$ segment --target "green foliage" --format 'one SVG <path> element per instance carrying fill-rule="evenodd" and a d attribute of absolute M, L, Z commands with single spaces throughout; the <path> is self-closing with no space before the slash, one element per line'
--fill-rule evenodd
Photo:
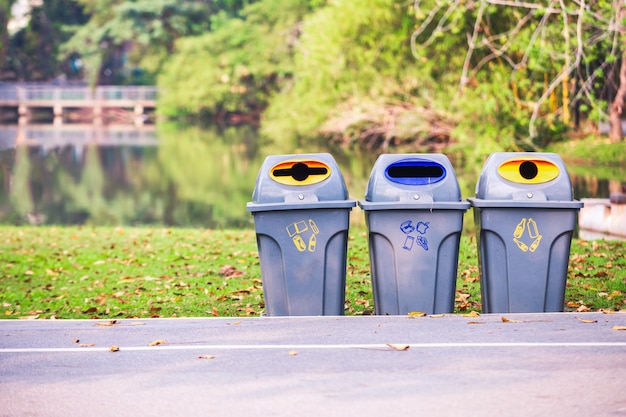
<path fill-rule="evenodd" d="M 210 15 L 216 12 L 208 3 L 186 0 L 137 0 L 128 2 L 120 0 L 109 1 L 91 0 L 81 0 L 92 17 L 89 22 L 76 30 L 71 39 L 62 46 L 62 56 L 67 57 L 73 54 L 79 54 L 84 62 L 88 78 L 92 84 L 97 82 L 103 65 L 108 64 L 109 70 L 120 71 L 129 69 L 115 62 L 120 54 L 124 53 L 128 43 L 132 43 L 134 48 L 127 66 L 134 67 L 143 67 L 144 60 L 150 63 L 144 68 L 154 75 L 159 71 L 163 61 L 173 50 L 175 40 L 181 37 L 201 34 L 209 30 Z M 125 74 L 121 73 L 116 77 L 119 83 Z"/>
<path fill-rule="evenodd" d="M 410 54 L 409 41 L 411 19 L 404 8 L 394 2 L 385 0 L 373 0 L 363 1 L 350 0 L 341 2 L 334 2 L 307 17 L 302 26 L 302 33 L 295 60 L 295 71 L 297 75 L 291 88 L 273 99 L 269 108 L 264 114 L 262 130 L 265 136 L 272 138 L 311 138 L 321 128 L 325 121 L 334 116 L 333 111 L 341 112 L 339 107 L 350 101 L 348 108 L 357 107 L 361 101 L 380 103 L 413 100 L 413 95 L 427 95 L 426 91 L 418 92 L 422 86 L 427 85 Z"/>
<path fill-rule="evenodd" d="M 286 80 L 292 76 L 291 50 L 297 39 L 298 22 L 310 9 L 309 2 L 304 0 L 285 2 L 277 0 L 264 0 L 248 6 L 242 10 L 239 17 L 231 19 L 223 13 L 213 16 L 215 30 L 201 36 L 182 39 L 177 43 L 177 51 L 168 62 L 158 81 L 161 91 L 159 105 L 159 112 L 170 117 L 184 115 L 223 115 L 229 113 L 257 113 L 264 108 L 270 95 L 279 90 Z"/>

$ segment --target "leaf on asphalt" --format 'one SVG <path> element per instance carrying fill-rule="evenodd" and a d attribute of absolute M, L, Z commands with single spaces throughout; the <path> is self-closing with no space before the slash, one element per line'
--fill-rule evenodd
<path fill-rule="evenodd" d="M 620 325 L 616 325 L 611 329 L 616 330 L 626 330 L 626 326 Z"/>
<path fill-rule="evenodd" d="M 463 314 L 464 317 L 479 317 L 480 315 L 480 313 L 476 311 L 472 311 L 466 314 Z"/>
<path fill-rule="evenodd" d="M 576 317 L 577 320 L 583 323 L 597 323 L 597 320 L 585 319 L 579 318 L 581 317 Z"/>
<path fill-rule="evenodd" d="M 475 321 L 471 321 L 469 322 L 468 323 L 468 324 L 473 325 L 486 324 L 486 322 Z"/>
<path fill-rule="evenodd" d="M 444 317 L 447 315 L 445 314 L 435 314 L 428 316 L 431 318 L 439 318 Z"/>
<path fill-rule="evenodd" d="M 119 346 L 115 345 L 112 345 L 109 349 L 110 352 L 116 352 L 120 350 Z"/>
<path fill-rule="evenodd" d="M 505 317 L 502 317 L 501 320 L 502 322 L 507 323 L 519 323 L 523 321 L 519 320 L 512 320 Z"/>
<path fill-rule="evenodd" d="M 78 339 L 74 338 L 73 340 L 72 338 L 72 343 L 78 343 L 81 341 Z"/>
<path fill-rule="evenodd" d="M 388 344 L 386 345 L 390 347 L 393 349 L 401 351 L 405 351 L 409 349 L 410 347 L 410 345 L 406 344 Z"/>
<path fill-rule="evenodd" d="M 90 347 L 97 346 L 93 343 L 88 343 L 90 344 L 82 343 L 84 344 L 79 344 L 79 347 Z"/>
<path fill-rule="evenodd" d="M 143 322 L 131 322 L 130 324 L 131 326 L 144 325 L 147 323 Z"/>
<path fill-rule="evenodd" d="M 154 346 L 167 344 L 166 340 L 158 339 L 149 343 L 148 346 Z"/>
<path fill-rule="evenodd" d="M 108 327 L 112 326 L 118 323 L 118 321 L 116 320 L 110 320 L 103 322 L 99 322 L 96 324 L 97 326 Z"/>
<path fill-rule="evenodd" d="M 604 314 L 615 314 L 615 311 L 606 309 L 600 309 L 599 311 L 603 313 Z"/>
<path fill-rule="evenodd" d="M 410 318 L 421 317 L 428 315 L 424 312 L 412 311 L 413 312 L 410 312 L 406 315 Z"/>
<path fill-rule="evenodd" d="M 293 350 L 289 352 L 288 355 L 291 356 L 297 356 L 298 354 L 298 352 Z"/>
<path fill-rule="evenodd" d="M 213 359 L 216 357 L 213 355 L 206 354 L 204 355 L 198 355 L 197 358 L 200 359 Z"/>

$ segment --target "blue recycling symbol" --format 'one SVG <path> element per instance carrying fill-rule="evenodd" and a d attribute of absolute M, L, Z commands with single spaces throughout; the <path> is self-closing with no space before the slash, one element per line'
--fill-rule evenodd
<path fill-rule="evenodd" d="M 408 220 L 400 223 L 400 229 L 406 236 L 403 248 L 408 251 L 412 250 L 414 245 L 416 244 L 423 248 L 424 250 L 428 251 L 428 240 L 424 236 L 429 228 L 429 222 L 424 222 L 420 221 L 414 225 L 412 220 Z"/>

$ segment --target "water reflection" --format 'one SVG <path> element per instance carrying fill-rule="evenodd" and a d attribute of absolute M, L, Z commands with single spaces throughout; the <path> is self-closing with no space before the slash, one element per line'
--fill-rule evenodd
<path fill-rule="evenodd" d="M 250 200 L 259 168 L 266 155 L 288 153 L 331 152 L 339 164 L 352 198 L 362 199 L 370 172 L 377 155 L 371 152 L 330 148 L 322 142 L 294 149 L 275 143 L 260 143 L 254 128 L 249 126 L 227 127 L 186 127 L 164 124 L 155 128 L 123 128 L 95 129 L 91 126 L 46 127 L 31 127 L 27 130 L 10 127 L 0 127 L 0 175 L 3 192 L 0 196 L 0 223 L 11 224 L 160 225 L 186 227 L 252 227 L 252 218 L 245 208 Z M 575 189 L 575 198 L 594 197 L 608 197 L 613 180 L 606 180 L 569 167 Z M 472 196 L 481 167 L 456 167 L 463 198 Z M 363 223 L 362 214 L 356 208 L 352 220 L 357 223 Z M 472 223 L 471 210 L 466 217 L 466 223 Z"/>

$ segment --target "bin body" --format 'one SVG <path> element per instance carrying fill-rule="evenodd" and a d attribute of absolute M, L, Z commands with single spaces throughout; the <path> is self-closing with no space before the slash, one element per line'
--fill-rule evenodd
<path fill-rule="evenodd" d="M 368 183 L 365 200 L 358 202 L 365 214 L 368 233 L 375 314 L 395 315 L 418 311 L 430 314 L 453 312 L 455 295 L 460 237 L 463 226 L 463 216 L 470 204 L 460 200 L 460 191 L 454 171 L 447 157 L 440 154 L 383 154 L 376 161 Z"/>
<path fill-rule="evenodd" d="M 346 187 L 338 167 L 330 154 L 303 154 L 299 155 L 276 155 L 267 157 L 259 172 L 252 202 L 248 203 L 247 208 L 253 214 L 263 285 L 266 314 L 270 316 L 292 316 L 343 315 L 344 309 L 347 244 L 350 211 L 357 203 L 349 199 Z"/>
<path fill-rule="evenodd" d="M 476 198 L 469 199 L 474 209 L 474 216 L 478 232 L 478 253 L 481 282 L 482 309 L 486 313 L 521 312 L 554 312 L 563 311 L 570 248 L 578 211 L 582 207 L 582 203 L 572 200 L 572 188 L 564 163 L 558 155 L 550 153 L 501 153 L 491 154 L 486 162 L 476 187 Z"/>

